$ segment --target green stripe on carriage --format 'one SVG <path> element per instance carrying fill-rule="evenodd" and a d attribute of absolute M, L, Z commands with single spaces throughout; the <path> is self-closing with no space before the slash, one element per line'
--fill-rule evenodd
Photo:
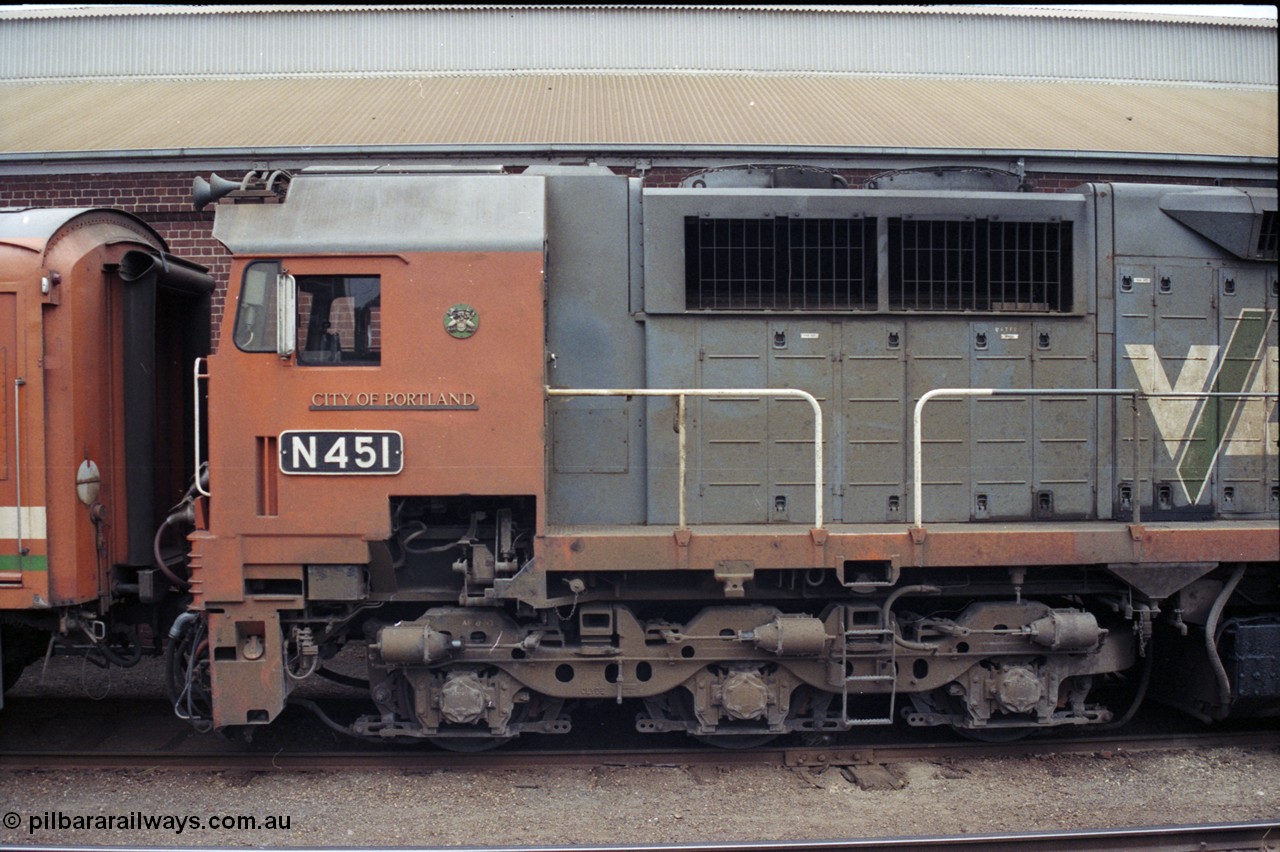
<path fill-rule="evenodd" d="M 35 555 L 19 556 L 15 554 L 0 555 L 0 571 L 48 571 L 47 555 Z"/>

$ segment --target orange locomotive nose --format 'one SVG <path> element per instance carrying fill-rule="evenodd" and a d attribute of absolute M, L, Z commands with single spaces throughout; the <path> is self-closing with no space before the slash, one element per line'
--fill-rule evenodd
<path fill-rule="evenodd" d="M 286 205 L 220 210 L 217 234 L 237 253 L 230 299 L 239 306 L 217 355 L 209 359 L 211 513 L 209 524 L 196 536 L 195 606 L 223 612 L 209 616 L 215 719 L 220 725 L 263 721 L 280 712 L 289 683 L 281 650 L 285 613 L 332 595 L 363 601 L 373 586 L 394 597 L 482 597 L 496 575 L 531 559 L 545 501 L 543 400 L 544 300 L 540 180 L 439 178 L 428 181 L 437 205 L 453 194 L 458 205 L 492 221 L 471 232 L 455 221 L 423 222 L 423 210 L 387 210 L 362 233 L 297 227 L 297 221 L 319 216 L 351 189 L 349 176 L 296 181 Z M 390 179 L 413 197 L 423 179 Z M 376 238 L 389 250 L 368 252 L 361 241 Z M 246 636 L 254 637 L 255 657 L 245 656 Z M 333 565 L 357 566 L 351 574 Z"/>

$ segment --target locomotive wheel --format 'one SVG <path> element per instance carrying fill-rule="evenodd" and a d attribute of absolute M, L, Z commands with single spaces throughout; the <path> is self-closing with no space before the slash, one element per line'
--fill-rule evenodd
<path fill-rule="evenodd" d="M 1036 730 L 1035 726 L 1015 727 L 966 727 L 952 723 L 949 728 L 958 735 L 969 740 L 994 744 L 1015 742 L 1028 736 Z M 945 693 L 940 689 L 931 693 L 913 694 L 911 700 L 916 709 L 921 712 L 945 714 L 954 718 L 965 716 L 965 711 L 958 699 Z"/>
<path fill-rule="evenodd" d="M 256 725 L 230 725 L 215 729 L 223 738 L 237 746 L 251 750 L 255 744 L 255 736 L 260 726 Z"/>
<path fill-rule="evenodd" d="M 428 742 L 442 749 L 457 753 L 477 753 L 492 750 L 512 742 L 518 738 L 519 735 L 507 737 L 487 737 L 483 736 L 469 737 L 427 737 Z"/>
<path fill-rule="evenodd" d="M 742 750 L 760 747 L 776 739 L 780 735 L 771 733 L 735 733 L 727 732 L 712 734 L 689 734 L 691 738 L 704 744 L 728 750 Z M 678 688 L 667 694 L 667 705 L 670 712 L 681 721 L 697 723 L 697 719 L 693 705 L 693 696 L 684 688 Z"/>
<path fill-rule="evenodd" d="M 445 750 L 457 753 L 477 753 L 492 750 L 513 742 L 520 737 L 518 733 L 510 736 L 437 737 L 426 737 L 427 741 Z M 528 720 L 531 714 L 529 702 L 524 702 L 516 705 L 508 724 L 519 724 Z"/>
<path fill-rule="evenodd" d="M 966 728 L 952 725 L 951 729 L 962 737 L 975 741 L 993 744 L 997 744 L 1014 742 L 1022 739 L 1034 732 L 1036 728 L 1030 726 L 1022 727 Z"/>
<path fill-rule="evenodd" d="M 777 738 L 778 734 L 716 734 L 714 735 L 691 735 L 693 739 L 703 743 L 728 750 L 744 750 L 764 746 Z"/>

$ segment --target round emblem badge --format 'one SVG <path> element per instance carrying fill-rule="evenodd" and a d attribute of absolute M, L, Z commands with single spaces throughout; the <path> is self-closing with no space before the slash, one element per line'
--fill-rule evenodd
<path fill-rule="evenodd" d="M 477 311 L 471 305 L 460 303 L 453 306 L 446 311 L 444 318 L 444 327 L 448 334 L 457 339 L 465 339 L 470 337 L 477 331 L 479 322 Z"/>

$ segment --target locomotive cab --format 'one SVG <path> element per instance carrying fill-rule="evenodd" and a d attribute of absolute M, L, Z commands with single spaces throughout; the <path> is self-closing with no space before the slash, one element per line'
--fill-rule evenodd
<path fill-rule="evenodd" d="M 497 176 L 378 176 L 371 216 L 352 221 L 332 214 L 374 188 L 366 176 L 326 172 L 296 178 L 286 204 L 225 207 L 218 212 L 216 235 L 237 253 L 228 302 L 235 309 L 217 354 L 208 360 L 211 504 L 207 526 L 194 537 L 196 606 L 208 613 L 214 722 L 223 725 L 265 722 L 281 711 L 293 677 L 305 673 L 320 647 L 342 641 L 355 614 L 374 606 L 391 612 L 408 602 L 482 600 L 498 578 L 510 578 L 529 559 L 543 520 L 543 210 L 539 181 Z M 309 626 L 317 613 L 330 620 L 331 629 Z"/>

